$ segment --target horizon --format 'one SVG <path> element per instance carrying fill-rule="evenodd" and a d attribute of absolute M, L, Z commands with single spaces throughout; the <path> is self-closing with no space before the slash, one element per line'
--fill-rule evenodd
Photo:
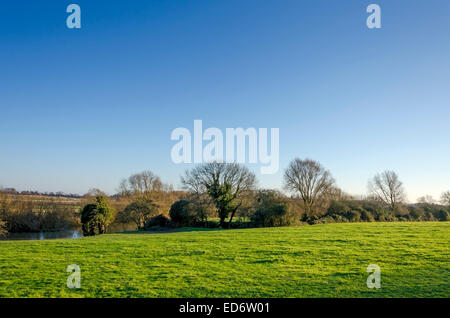
<path fill-rule="evenodd" d="M 411 203 L 428 194 L 438 201 L 442 192 L 450 190 L 450 150 L 448 146 L 450 107 L 450 77 L 449 2 L 438 0 L 421 3 L 376 1 L 382 8 L 382 28 L 370 30 L 366 26 L 368 1 L 351 1 L 343 3 L 286 1 L 281 5 L 275 1 L 179 2 L 91 2 L 78 0 L 82 14 L 81 29 L 67 29 L 66 3 L 53 1 L 24 3 L 7 2 L 0 13 L 0 70 L 0 128 L 3 137 L 0 141 L 0 185 L 22 191 L 59 192 L 84 194 L 94 187 L 113 195 L 122 179 L 140 171 L 150 170 L 176 189 L 181 189 L 179 179 L 184 170 L 192 168 L 194 164 L 175 164 L 171 159 L 171 149 L 177 143 L 171 139 L 171 132 L 178 127 L 194 130 L 194 120 L 202 120 L 204 127 L 216 127 L 224 133 L 227 128 L 279 128 L 279 171 L 265 176 L 260 173 L 261 164 L 245 164 L 256 175 L 261 188 L 282 189 L 283 171 L 295 157 L 315 159 L 329 170 L 342 190 L 352 195 L 367 195 L 367 182 L 376 174 L 390 169 L 398 173 Z"/>

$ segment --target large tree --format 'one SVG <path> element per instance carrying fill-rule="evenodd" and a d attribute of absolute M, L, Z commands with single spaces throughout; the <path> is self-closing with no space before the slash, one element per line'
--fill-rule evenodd
<path fill-rule="evenodd" d="M 313 215 L 317 212 L 317 205 L 320 200 L 326 198 L 334 188 L 334 184 L 335 182 L 329 171 L 325 170 L 319 162 L 309 159 L 302 160 L 297 158 L 290 162 L 290 163 L 284 174 L 284 185 L 286 189 L 299 195 L 304 204 L 305 212 L 304 218 L 305 220 Z"/>
<path fill-rule="evenodd" d="M 195 194 L 200 194 L 204 193 L 208 194 L 214 203 L 222 227 L 226 226 L 225 220 L 229 217 L 228 225 L 231 223 L 236 212 L 242 204 L 242 199 L 245 193 L 255 188 L 256 184 L 256 176 L 244 166 L 234 163 L 229 163 L 213 162 L 203 164 L 185 172 L 181 179 L 184 188 Z"/>
<path fill-rule="evenodd" d="M 385 171 L 380 174 L 375 175 L 373 179 L 369 180 L 368 186 L 369 192 L 373 197 L 388 206 L 391 211 L 397 210 L 400 204 L 404 202 L 406 198 L 405 192 L 401 181 L 396 173 L 392 171 Z"/>

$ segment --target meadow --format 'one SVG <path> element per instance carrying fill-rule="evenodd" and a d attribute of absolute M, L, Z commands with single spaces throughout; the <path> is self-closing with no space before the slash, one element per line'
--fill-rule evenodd
<path fill-rule="evenodd" d="M 450 222 L 401 222 L 385 223 L 377 222 L 312 225 L 295 227 L 262 228 L 227 230 L 212 230 L 185 228 L 173 233 L 127 233 L 107 234 L 79 239 L 36 241 L 0 241 L 0 297 L 450 297 Z M 69 289 L 66 285 L 67 276 L 66 269 L 69 264 L 78 264 L 81 269 L 81 289 Z M 377 264 L 381 269 L 381 289 L 369 289 L 366 285 L 367 276 L 366 267 L 370 264 Z"/>

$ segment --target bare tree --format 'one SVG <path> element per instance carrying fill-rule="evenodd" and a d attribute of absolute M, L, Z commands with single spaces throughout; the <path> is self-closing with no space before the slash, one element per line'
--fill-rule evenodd
<path fill-rule="evenodd" d="M 144 171 L 133 175 L 128 178 L 128 183 L 131 189 L 135 193 L 143 193 L 154 190 L 159 191 L 162 187 L 162 183 L 159 177 L 154 174 L 150 171 Z"/>
<path fill-rule="evenodd" d="M 200 165 L 190 170 L 186 171 L 184 176 L 181 177 L 181 181 L 185 189 L 193 193 L 200 194 L 204 193 L 208 194 L 214 203 L 219 217 L 221 226 L 225 228 L 225 219 L 230 217 L 228 225 L 230 225 L 235 214 L 242 204 L 242 197 L 245 192 L 253 189 L 256 185 L 256 176 L 244 166 L 239 165 L 235 163 L 225 163 L 213 162 Z"/>
<path fill-rule="evenodd" d="M 436 203 L 436 200 L 430 195 L 424 195 L 426 196 L 419 197 L 417 200 L 418 203 L 425 204 L 432 204 Z"/>
<path fill-rule="evenodd" d="M 173 190 L 172 186 L 162 182 L 160 178 L 151 171 L 145 171 L 134 174 L 129 177 L 122 180 L 117 190 L 120 198 L 117 202 L 124 203 L 128 201 L 127 203 L 140 200 L 145 200 L 154 202 L 159 213 L 163 214 L 167 214 L 171 206 L 179 197 L 181 193 Z M 123 210 L 124 206 L 118 211 Z"/>
<path fill-rule="evenodd" d="M 318 162 L 308 159 L 302 160 L 297 158 L 290 162 L 290 163 L 284 174 L 284 186 L 287 190 L 298 193 L 304 204 L 305 210 L 305 218 L 309 217 L 316 212 L 316 207 L 319 200 L 327 196 L 334 187 L 335 182 L 329 171 L 325 170 Z"/>
<path fill-rule="evenodd" d="M 148 193 L 154 191 L 165 191 L 168 186 L 164 185 L 160 179 L 157 175 L 150 171 L 142 171 L 144 172 L 134 174 L 126 179 L 122 179 L 118 189 L 119 193 L 123 196 L 136 195 L 140 195 Z"/>
<path fill-rule="evenodd" d="M 384 171 L 383 173 L 375 175 L 373 179 L 369 181 L 368 185 L 369 193 L 374 196 L 374 198 L 384 203 L 393 211 L 397 209 L 401 203 L 403 203 L 406 199 L 405 191 L 404 191 L 402 183 L 399 179 L 397 174 L 392 171 Z"/>
<path fill-rule="evenodd" d="M 441 198 L 441 202 L 443 205 L 450 206 L 450 191 L 445 191 L 447 192 L 442 193 Z"/>

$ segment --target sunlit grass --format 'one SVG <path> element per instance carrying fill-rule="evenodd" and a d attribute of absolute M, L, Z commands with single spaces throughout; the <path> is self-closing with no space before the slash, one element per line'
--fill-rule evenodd
<path fill-rule="evenodd" d="M 26 241 L 14 241 L 0 242 L 0 297 L 7 297 L 450 297 L 450 223 L 445 222 L 411 223 L 374 223 L 330 224 L 298 227 L 231 230 L 192 231 L 156 234 L 112 234 L 72 240 Z M 370 263 L 381 266 L 381 289 L 373 290 L 366 287 L 366 268 Z M 66 288 L 66 266 L 77 263 L 81 268 L 81 290 Z"/>

